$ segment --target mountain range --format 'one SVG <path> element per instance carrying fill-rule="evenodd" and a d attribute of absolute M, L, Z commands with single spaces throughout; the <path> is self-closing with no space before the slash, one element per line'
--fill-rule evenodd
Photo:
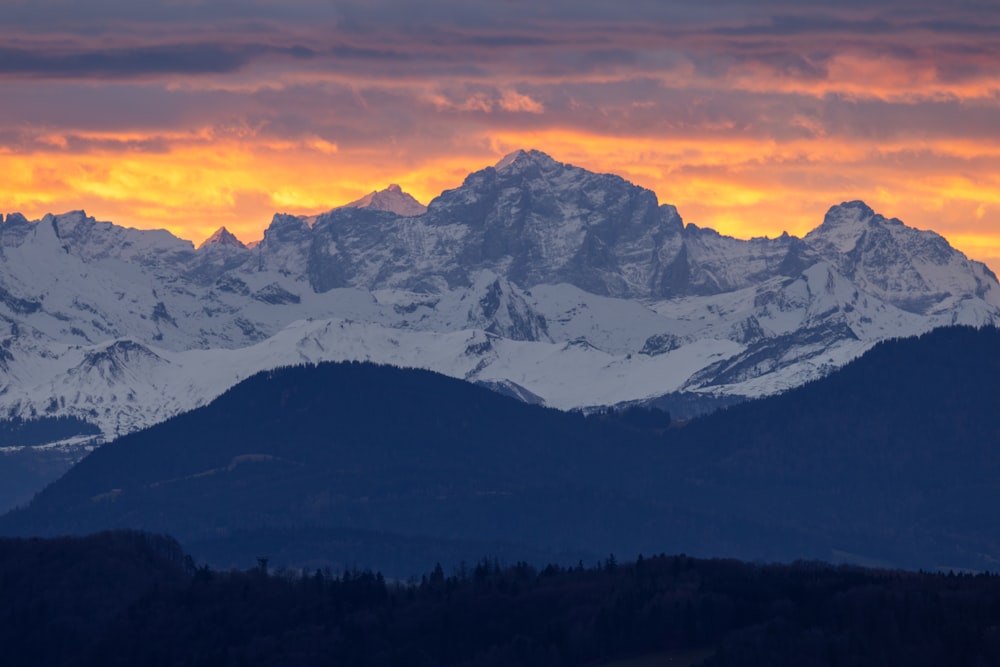
<path fill-rule="evenodd" d="M 54 536 L 125 527 L 172 534 L 196 557 L 224 567 L 248 567 L 259 554 L 269 554 L 276 565 L 343 568 L 357 562 L 400 577 L 420 572 L 435 560 L 450 566 L 488 556 L 541 563 L 665 552 L 771 561 L 808 559 L 933 570 L 997 570 L 1000 540 L 995 508 L 1000 504 L 1000 412 L 1000 329 L 948 327 L 914 338 L 882 343 L 834 374 L 779 395 L 747 402 L 683 424 L 642 408 L 585 415 L 534 406 L 436 373 L 351 362 L 266 371 L 238 384 L 210 404 L 98 448 L 23 508 L 0 517 L 0 535 Z"/>
<path fill-rule="evenodd" d="M 423 206 L 396 186 L 317 216 L 275 215 L 259 243 L 245 244 L 223 228 L 198 247 L 167 232 L 123 228 L 77 211 L 33 221 L 11 212 L 0 225 L 0 416 L 23 420 L 72 418 L 96 425 L 102 433 L 55 443 L 70 461 L 102 441 L 136 431 L 206 403 L 257 371 L 292 364 L 355 359 L 430 369 L 532 402 L 565 409 L 653 402 L 680 416 L 751 397 L 773 394 L 825 375 L 887 338 L 914 335 L 948 324 L 990 325 L 1000 322 L 1000 284 L 986 265 L 968 259 L 935 232 L 915 230 L 854 200 L 832 207 L 820 225 L 805 236 L 739 240 L 683 222 L 674 206 L 659 203 L 654 193 L 619 178 L 563 164 L 538 151 L 516 151 Z M 8 456 L 23 446 L 0 442 Z"/>

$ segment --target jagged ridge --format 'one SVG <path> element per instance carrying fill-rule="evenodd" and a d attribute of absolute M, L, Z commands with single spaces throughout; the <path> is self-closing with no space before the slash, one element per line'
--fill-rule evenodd
<path fill-rule="evenodd" d="M 538 398 L 565 409 L 646 400 L 677 391 L 746 396 L 773 393 L 827 373 L 881 340 L 957 323 L 980 325 L 1000 322 L 1000 288 L 992 271 L 951 248 L 944 238 L 877 215 L 860 201 L 833 206 L 821 226 L 806 236 L 739 240 L 684 223 L 673 206 L 659 204 L 655 194 L 614 175 L 597 174 L 554 160 L 540 151 L 519 151 L 467 177 L 460 187 L 442 193 L 418 216 L 350 205 L 310 218 L 278 214 L 253 249 L 222 229 L 198 248 L 163 231 L 138 231 L 95 220 L 80 210 L 32 222 L 10 213 L 0 227 L 0 331 L 3 337 L 0 409 L 21 417 L 71 415 L 95 421 L 111 437 L 203 403 L 253 371 L 301 361 L 369 359 L 427 368 Z M 103 374 L 82 373 L 89 355 L 108 360 Z M 127 342 L 152 354 L 103 356 Z"/>

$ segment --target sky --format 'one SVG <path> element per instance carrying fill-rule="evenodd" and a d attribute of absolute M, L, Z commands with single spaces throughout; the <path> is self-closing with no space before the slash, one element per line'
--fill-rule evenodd
<path fill-rule="evenodd" d="M 140 228 L 165 228 L 197 243 L 224 225 L 246 242 L 259 239 L 274 213 L 315 214 L 396 182 L 424 203 L 516 148 L 534 148 L 586 169 L 619 174 L 677 207 L 684 220 L 742 238 L 805 233 L 819 224 L 830 205 L 862 198 L 878 212 L 942 234 L 967 254 L 1000 270 L 1000 2 L 966 2 L 819 0 L 696 3 L 665 0 L 422 0 L 0 0 L 0 212 L 21 211 L 30 218 L 82 208 L 99 219 Z"/>

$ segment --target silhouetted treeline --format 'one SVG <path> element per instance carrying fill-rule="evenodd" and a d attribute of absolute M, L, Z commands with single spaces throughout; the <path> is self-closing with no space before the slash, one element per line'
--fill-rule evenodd
<path fill-rule="evenodd" d="M 0 541 L 0 645 L 4 664 L 11 667 L 54 666 L 193 666 L 406 665 L 517 666 L 600 665 L 613 660 L 705 648 L 708 667 L 764 665 L 973 665 L 1000 665 L 1000 577 L 883 571 L 805 563 L 780 566 L 664 555 L 620 564 L 612 555 L 593 566 L 535 568 L 525 563 L 504 566 L 489 559 L 448 572 L 439 566 L 414 583 L 389 582 L 373 571 L 270 573 L 257 567 L 244 571 L 217 572 L 183 557 L 172 539 L 133 533 L 110 533 L 87 538 Z"/>
<path fill-rule="evenodd" d="M 10 667 L 21 665 L 59 665 L 104 634 L 130 606 L 143 596 L 164 588 L 184 586 L 190 580 L 183 570 L 183 553 L 175 539 L 131 531 L 118 531 L 83 537 L 12 539 L 0 539 L 0 664 Z"/>
<path fill-rule="evenodd" d="M 605 408 L 588 413 L 587 417 L 593 421 L 617 424 L 635 430 L 647 430 L 661 433 L 672 425 L 671 415 L 666 411 L 654 406 L 631 405 L 623 408 Z"/>

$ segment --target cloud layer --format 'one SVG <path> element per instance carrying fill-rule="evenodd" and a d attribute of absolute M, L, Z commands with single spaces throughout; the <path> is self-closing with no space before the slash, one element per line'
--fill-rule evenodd
<path fill-rule="evenodd" d="M 942 233 L 974 258 L 1000 260 L 1000 13 L 992 3 L 884 2 L 875 9 L 861 2 L 689 3 L 636 0 L 626 3 L 507 0 L 490 4 L 437 0 L 422 3 L 376 2 L 176 0 L 142 3 L 119 0 L 1 0 L 5 14 L 0 52 L 0 211 L 21 210 L 33 216 L 82 206 L 100 217 L 137 226 L 165 227 L 197 242 L 223 223 L 247 240 L 259 238 L 273 211 L 317 212 L 395 182 L 425 201 L 514 148 L 533 147 L 589 169 L 619 173 L 677 205 L 685 219 L 742 237 L 808 232 L 831 204 L 861 197 L 883 213 Z"/>

